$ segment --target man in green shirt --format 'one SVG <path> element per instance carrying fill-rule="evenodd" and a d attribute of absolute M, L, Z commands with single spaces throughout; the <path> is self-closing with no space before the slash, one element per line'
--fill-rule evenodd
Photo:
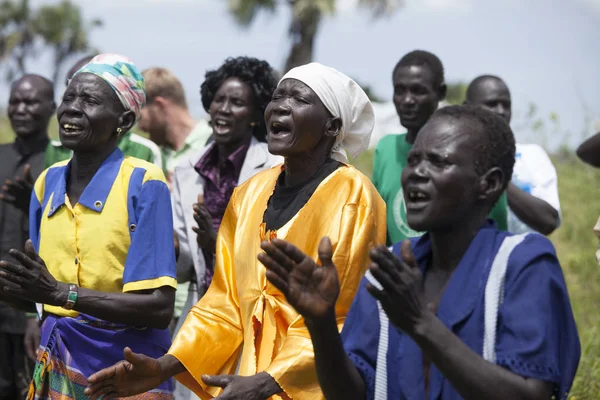
<path fill-rule="evenodd" d="M 162 156 L 159 147 L 151 141 L 141 136 L 131 132 L 128 132 L 119 139 L 118 146 L 125 155 L 141 159 L 157 165 L 162 168 L 163 166 Z M 70 159 L 72 156 L 72 151 L 62 146 L 61 142 L 57 140 L 52 140 L 48 145 L 45 152 L 44 165 L 45 169 L 58 162 Z M 70 79 L 78 70 L 91 61 L 94 56 L 88 56 L 78 61 L 67 73 L 67 86 Z"/>
<path fill-rule="evenodd" d="M 393 72 L 394 95 L 393 100 L 402 126 L 406 128 L 407 133 L 399 135 L 395 134 L 384 136 L 377 145 L 374 158 L 373 183 L 386 203 L 387 207 L 387 241 L 388 245 L 399 242 L 407 238 L 421 235 L 423 233 L 412 230 L 406 220 L 406 208 L 401 183 L 401 177 L 402 171 L 407 164 L 407 156 L 418 133 L 437 109 L 440 101 L 444 100 L 446 93 L 446 86 L 444 82 L 444 72 L 442 64 L 438 57 L 426 51 L 417 50 L 407 54 L 398 62 Z M 499 229 L 507 230 L 507 210 L 506 195 L 503 194 L 489 216 L 495 220 Z M 444 160 L 432 160 L 431 163 L 439 163 L 442 169 Z"/>

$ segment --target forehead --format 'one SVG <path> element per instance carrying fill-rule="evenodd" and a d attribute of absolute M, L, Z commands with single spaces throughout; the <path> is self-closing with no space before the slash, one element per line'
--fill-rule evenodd
<path fill-rule="evenodd" d="M 78 92 L 98 95 L 104 97 L 117 97 L 109 83 L 102 78 L 92 73 L 83 72 L 74 76 L 70 82 L 66 90 L 66 93 L 73 92 Z"/>
<path fill-rule="evenodd" d="M 469 159 L 473 159 L 475 155 L 474 152 L 480 142 L 484 140 L 476 131 L 477 127 L 471 126 L 469 120 L 460 120 L 455 118 L 445 117 L 440 117 L 433 119 L 424 126 L 417 136 L 412 150 L 419 152 L 434 152 L 449 156 L 460 156 Z"/>
<path fill-rule="evenodd" d="M 252 89 L 249 84 L 237 77 L 230 77 L 225 80 L 218 88 L 217 93 L 222 94 L 224 93 L 235 94 L 239 96 L 246 96 L 252 94 Z"/>
<path fill-rule="evenodd" d="M 418 84 L 433 87 L 435 78 L 433 73 L 429 67 L 425 65 L 408 65 L 399 67 L 394 73 L 393 80 L 394 85 L 411 85 Z"/>
<path fill-rule="evenodd" d="M 277 87 L 277 91 L 281 91 L 299 93 L 304 95 L 308 95 L 318 97 L 317 95 L 308 85 L 301 81 L 293 78 L 287 78 L 280 82 Z"/>
<path fill-rule="evenodd" d="M 510 100 L 511 98 L 509 90 L 506 85 L 502 82 L 496 79 L 488 79 L 483 81 L 477 85 L 474 91 L 473 102 L 478 103 L 482 103 L 501 100 L 503 101 Z"/>
<path fill-rule="evenodd" d="M 15 84 L 11 90 L 10 97 L 36 98 L 41 99 L 48 99 L 51 97 L 47 90 L 42 90 L 39 84 L 32 80 L 27 79 L 23 79 Z"/>

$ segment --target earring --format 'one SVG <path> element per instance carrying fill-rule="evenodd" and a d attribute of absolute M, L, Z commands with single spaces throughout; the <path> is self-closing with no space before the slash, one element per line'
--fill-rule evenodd
<path fill-rule="evenodd" d="M 254 127 L 258 124 L 255 122 L 251 122 L 250 125 L 252 127 Z"/>
<path fill-rule="evenodd" d="M 122 128 L 120 127 L 118 128 L 117 129 L 117 135 L 120 136 L 121 136 L 122 132 Z"/>

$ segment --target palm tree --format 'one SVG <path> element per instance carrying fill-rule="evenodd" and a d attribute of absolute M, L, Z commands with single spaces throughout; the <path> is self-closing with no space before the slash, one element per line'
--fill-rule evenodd
<path fill-rule="evenodd" d="M 229 0 L 229 10 L 239 24 L 243 26 L 249 26 L 258 12 L 262 9 L 273 12 L 279 4 L 292 7 L 292 19 L 288 32 L 291 39 L 291 46 L 284 69 L 284 73 L 296 66 L 308 63 L 312 60 L 315 40 L 322 17 L 335 13 L 336 0 Z M 403 0 L 357 0 L 358 4 L 370 9 L 374 18 L 390 14 L 402 5 Z"/>

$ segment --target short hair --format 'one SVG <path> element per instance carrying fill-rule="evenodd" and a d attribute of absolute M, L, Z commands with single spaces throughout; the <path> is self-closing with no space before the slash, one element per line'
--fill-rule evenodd
<path fill-rule="evenodd" d="M 145 82 L 146 93 L 147 99 L 147 103 L 151 103 L 156 97 L 162 97 L 170 100 L 174 103 L 182 107 L 187 108 L 187 104 L 183 87 L 179 79 L 169 70 L 165 68 L 155 67 L 146 69 L 142 72 Z"/>
<path fill-rule="evenodd" d="M 410 66 L 428 66 L 434 77 L 434 84 L 436 88 L 444 84 L 445 80 L 444 75 L 444 69 L 441 61 L 435 54 L 422 50 L 414 50 L 403 56 L 394 68 L 392 76 L 394 76 L 399 68 Z"/>
<path fill-rule="evenodd" d="M 92 60 L 96 55 L 97 54 L 92 54 L 94 55 L 89 55 L 78 60 L 67 72 L 66 76 L 66 80 L 67 82 L 71 79 L 72 79 L 73 75 Z"/>
<path fill-rule="evenodd" d="M 511 180 L 515 161 L 515 139 L 509 124 L 504 119 L 493 112 L 479 106 L 471 105 L 455 105 L 444 107 L 435 112 L 430 121 L 439 118 L 452 118 L 459 121 L 463 120 L 467 122 L 470 129 L 475 130 L 473 137 L 477 142 L 474 161 L 476 173 L 480 175 L 484 174 L 492 168 L 496 167 L 500 168 L 504 175 L 505 180 L 503 186 L 504 191 Z"/>
<path fill-rule="evenodd" d="M 16 89 L 19 84 L 25 80 L 37 80 L 42 83 L 43 88 L 51 101 L 54 101 L 54 83 L 46 77 L 36 74 L 26 74 L 11 83 L 10 87 L 11 92 Z"/>
<path fill-rule="evenodd" d="M 235 58 L 228 58 L 218 69 L 206 71 L 205 80 L 202 84 L 200 91 L 202 103 L 205 110 L 210 113 L 210 106 L 217 91 L 224 81 L 230 78 L 235 77 L 248 84 L 252 89 L 259 113 L 263 116 L 267 106 L 278 83 L 275 72 L 268 62 L 250 57 L 239 57 Z M 263 121 L 259 121 L 262 122 L 256 127 L 255 136 L 258 140 L 265 141 L 266 135 L 266 127 Z"/>
<path fill-rule="evenodd" d="M 474 94 L 474 92 L 478 87 L 482 83 L 487 80 L 495 80 L 501 82 L 504 86 L 508 87 L 504 81 L 499 77 L 494 75 L 481 75 L 473 80 L 469 85 L 466 92 L 466 100 L 470 102 Z"/>

